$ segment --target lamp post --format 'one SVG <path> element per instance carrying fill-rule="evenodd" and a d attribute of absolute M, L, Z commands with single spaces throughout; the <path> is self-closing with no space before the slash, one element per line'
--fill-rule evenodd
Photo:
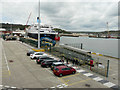
<path fill-rule="evenodd" d="M 38 11 L 38 49 L 40 49 L 40 0 L 39 0 Z"/>

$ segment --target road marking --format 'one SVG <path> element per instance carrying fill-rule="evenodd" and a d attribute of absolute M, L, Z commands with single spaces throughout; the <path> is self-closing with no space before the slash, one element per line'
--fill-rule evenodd
<path fill-rule="evenodd" d="M 9 76 L 11 73 L 10 73 L 9 65 L 8 65 L 7 57 L 6 56 L 4 47 L 3 47 L 3 53 L 4 53 L 5 60 L 9 74 Z M 3 46 L 3 45 L 2 45 Z"/>
<path fill-rule="evenodd" d="M 92 76 L 94 74 L 89 73 L 87 73 L 83 75 L 87 76 Z"/>
<path fill-rule="evenodd" d="M 76 82 L 69 84 L 67 85 L 70 86 L 80 83 L 85 82 L 90 80 L 92 79 L 85 79 L 87 80 L 83 80 Z"/>
<path fill-rule="evenodd" d="M 85 72 L 85 70 L 77 70 L 77 72 L 82 73 L 80 72 Z"/>
<path fill-rule="evenodd" d="M 10 87 L 13 88 L 17 88 L 15 87 Z"/>
<path fill-rule="evenodd" d="M 62 86 L 58 88 L 63 88 L 63 86 Z"/>
<path fill-rule="evenodd" d="M 61 84 L 65 87 L 67 87 L 69 85 L 63 84 Z"/>
<path fill-rule="evenodd" d="M 77 69 L 78 68 L 74 66 L 74 67 L 71 68 Z"/>
<path fill-rule="evenodd" d="M 72 66 L 72 64 L 68 64 L 67 66 Z"/>
<path fill-rule="evenodd" d="M 111 74 L 113 75 L 109 75 L 109 76 L 113 76 L 117 74 Z"/>
<path fill-rule="evenodd" d="M 5 86 L 3 87 L 9 88 L 11 86 Z"/>
<path fill-rule="evenodd" d="M 9 74 L 10 76 L 11 74 L 10 70 L 9 72 L 8 70 Z"/>
<path fill-rule="evenodd" d="M 53 88 L 63 88 L 69 86 L 65 84 L 59 84 L 61 85 L 57 85 L 56 87 L 50 87 Z"/>
<path fill-rule="evenodd" d="M 3 85 L 0 85 L 1 88 Z"/>
<path fill-rule="evenodd" d="M 112 87 L 116 85 L 117 84 L 110 83 L 112 82 L 108 82 L 104 84 L 102 84 L 108 87 Z"/>
<path fill-rule="evenodd" d="M 65 76 L 58 79 L 61 79 L 66 78 L 78 75 L 81 73 L 78 73 L 73 75 L 67 76 Z"/>
<path fill-rule="evenodd" d="M 94 79 L 92 80 L 99 81 L 103 80 L 103 78 L 97 77 L 96 78 L 92 78 Z"/>
<path fill-rule="evenodd" d="M 54 87 L 49 87 L 52 88 L 56 88 Z"/>
<path fill-rule="evenodd" d="M 64 79 L 57 78 L 61 80 L 60 81 L 66 85 L 68 84 L 63 80 Z"/>
<path fill-rule="evenodd" d="M 57 87 L 60 87 L 62 85 L 57 85 Z"/>

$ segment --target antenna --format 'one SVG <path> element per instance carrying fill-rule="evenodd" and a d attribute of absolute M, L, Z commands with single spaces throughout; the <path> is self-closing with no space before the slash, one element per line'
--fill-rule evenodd
<path fill-rule="evenodd" d="M 109 23 L 108 22 L 106 23 L 107 25 L 108 37 L 110 37 L 109 30 Z"/>

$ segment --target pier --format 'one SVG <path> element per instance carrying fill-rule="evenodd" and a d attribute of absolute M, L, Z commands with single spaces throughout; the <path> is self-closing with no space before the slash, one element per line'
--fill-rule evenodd
<path fill-rule="evenodd" d="M 57 87 L 57 85 L 60 85 L 62 79 L 63 81 L 67 79 L 68 81 L 66 82 L 68 86 L 67 86 L 68 88 L 75 87 L 79 88 L 84 87 L 85 87 L 86 84 L 90 85 L 91 88 L 95 88 L 97 85 L 97 88 L 106 88 L 115 86 L 116 88 L 118 78 L 117 73 L 119 73 L 115 70 L 117 70 L 117 60 L 114 60 L 110 58 L 103 57 L 99 57 L 99 62 L 103 60 L 105 61 L 109 59 L 110 61 L 110 67 L 109 76 L 107 79 L 105 76 L 101 76 L 98 71 L 97 73 L 90 70 L 90 66 L 89 66 L 83 62 L 82 61 L 80 67 L 79 64 L 74 66 L 78 71 L 77 74 L 69 76 L 69 78 L 68 80 L 68 76 L 66 76 L 62 78 L 57 79 L 51 72 L 49 69 L 40 68 L 39 65 L 37 66 L 34 60 L 30 60 L 30 58 L 26 56 L 27 51 L 30 49 L 34 48 L 34 47 L 33 43 L 31 47 L 28 43 L 17 41 L 5 41 L 1 39 L 0 38 L 0 42 L 2 43 L 4 49 L 2 49 L 3 53 L 2 57 L 2 65 L 4 65 L 3 69 L 2 70 L 2 79 L 3 85 L 6 89 L 6 86 L 18 88 L 21 87 L 26 88 L 45 88 L 47 82 L 47 88 Z M 59 45 L 61 46 L 51 48 L 51 51 L 46 48 L 45 47 L 46 51 L 45 52 L 53 57 L 61 59 L 64 57 L 65 57 L 65 63 L 67 58 L 68 60 L 69 58 L 69 65 L 72 65 L 72 61 L 70 60 L 76 59 L 76 60 L 80 59 L 83 61 L 87 59 L 92 57 L 94 59 L 98 57 L 94 55 L 89 55 L 90 51 L 78 49 L 65 45 Z M 93 77 L 93 79 L 90 78 L 91 75 L 101 78 L 100 82 L 104 81 L 103 84 L 107 82 L 107 83 L 111 83 L 106 86 L 102 85 L 97 78 Z M 81 81 L 86 80 L 80 84 L 77 80 Z M 86 54 L 91 57 L 86 58 Z M 5 62 L 6 60 L 8 64 L 6 66 Z M 102 69 L 98 69 L 102 72 L 103 72 Z M 89 74 L 85 74 L 84 72 L 85 71 Z M 45 77 L 49 77 L 52 79 L 50 79 Z M 19 78 L 18 80 L 18 75 L 20 77 Z M 105 62 L 103 65 L 106 64 Z M 43 81 L 46 80 L 47 78 L 47 81 Z M 10 80 L 8 79 L 11 78 Z M 51 83 L 48 82 L 53 82 Z M 32 82 L 32 86 L 31 84 Z M 24 81 L 26 82 L 23 82 Z M 13 83 L 10 83 L 11 82 Z"/>

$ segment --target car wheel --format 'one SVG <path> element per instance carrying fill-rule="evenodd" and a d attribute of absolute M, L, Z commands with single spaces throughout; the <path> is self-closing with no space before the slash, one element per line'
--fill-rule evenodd
<path fill-rule="evenodd" d="M 73 71 L 72 74 L 75 74 L 75 71 Z"/>
<path fill-rule="evenodd" d="M 61 77 L 64 75 L 60 74 L 58 75 Z"/>

